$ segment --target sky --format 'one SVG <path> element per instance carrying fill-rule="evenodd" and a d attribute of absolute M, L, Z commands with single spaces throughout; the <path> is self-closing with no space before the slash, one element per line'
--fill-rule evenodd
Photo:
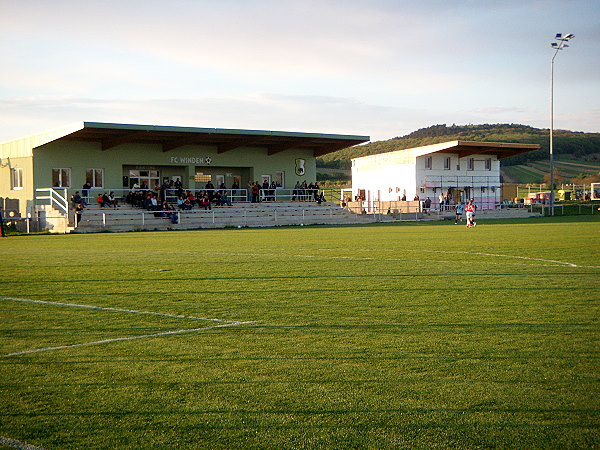
<path fill-rule="evenodd" d="M 554 128 L 600 133 L 600 0 L 303 0 L 0 0 L 0 142 L 82 121 L 366 135 L 373 141 L 390 139 L 436 124 L 516 123 L 541 128 L 550 128 L 551 60 L 554 52 L 550 46 L 556 33 L 573 33 L 576 37 L 554 59 Z"/>

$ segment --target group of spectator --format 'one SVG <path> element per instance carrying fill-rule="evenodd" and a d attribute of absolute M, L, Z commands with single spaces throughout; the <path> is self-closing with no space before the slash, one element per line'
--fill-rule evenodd
<path fill-rule="evenodd" d="M 236 198 L 240 185 L 235 181 L 229 190 L 222 182 L 217 189 L 210 181 L 205 185 L 205 189 L 194 193 L 190 190 L 184 190 L 180 180 L 165 181 L 163 184 L 151 190 L 145 183 L 141 185 L 134 183 L 127 194 L 122 200 L 127 204 L 161 214 L 174 220 L 177 211 L 185 211 L 197 208 L 211 211 L 212 206 L 232 206 L 232 198 Z M 281 187 L 278 183 L 265 181 L 249 182 L 246 191 L 248 201 L 255 203 L 262 201 L 275 201 L 275 190 Z M 297 181 L 292 193 L 292 201 L 315 201 L 319 204 L 325 200 L 317 183 L 310 183 Z M 72 196 L 71 200 L 79 221 L 84 208 L 88 205 L 88 197 L 91 186 L 87 182 L 83 187 L 83 195 L 78 191 Z M 120 199 L 112 192 L 97 195 L 96 202 L 101 208 L 118 208 Z M 244 195 L 243 189 L 240 194 Z"/>
<path fill-rule="evenodd" d="M 253 203 L 257 203 L 262 200 L 267 201 L 275 201 L 275 193 L 277 188 L 282 186 L 274 181 L 270 183 L 265 179 L 262 184 L 258 181 L 253 182 L 249 182 L 247 186 L 247 200 Z"/>
<path fill-rule="evenodd" d="M 211 210 L 213 204 L 217 206 L 233 206 L 226 190 L 213 191 L 207 190 L 197 192 L 195 195 L 189 190 L 177 197 L 177 208 L 180 210 L 192 210 L 195 205 L 206 210 Z"/>
<path fill-rule="evenodd" d="M 119 206 L 118 198 L 116 197 L 114 192 L 112 191 L 108 194 L 104 193 L 97 196 L 96 200 L 100 207 L 111 207 L 115 209 Z"/>
<path fill-rule="evenodd" d="M 306 179 L 303 182 L 297 181 L 292 194 L 292 201 L 296 201 L 296 198 L 301 201 L 310 201 L 314 200 L 320 204 L 324 199 L 323 194 L 319 192 L 320 188 L 316 182 L 307 185 Z"/>

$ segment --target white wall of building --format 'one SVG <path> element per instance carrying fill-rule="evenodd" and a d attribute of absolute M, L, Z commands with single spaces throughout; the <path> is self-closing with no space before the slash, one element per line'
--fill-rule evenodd
<path fill-rule="evenodd" d="M 496 155 L 472 155 L 462 158 L 456 153 L 436 152 L 420 155 L 410 150 L 406 150 L 353 159 L 352 172 L 352 180 L 353 196 L 359 195 L 360 191 L 364 189 L 367 202 L 400 200 L 405 193 L 407 200 L 412 200 L 417 194 L 422 201 L 430 197 L 433 207 L 438 206 L 440 193 L 445 194 L 450 192 L 451 204 L 455 203 L 458 199 L 467 200 L 472 197 L 483 209 L 495 208 L 500 199 L 500 163 Z"/>
<path fill-rule="evenodd" d="M 416 192 L 416 181 L 415 158 L 393 153 L 387 153 L 362 158 L 354 159 L 352 167 L 352 185 L 354 198 L 362 190 L 366 190 L 366 200 L 373 201 L 399 201 L 404 194 L 408 200 L 412 200 Z"/>
<path fill-rule="evenodd" d="M 421 198 L 430 197 L 434 205 L 438 204 L 440 192 L 445 194 L 450 190 L 452 200 L 454 204 L 460 197 L 463 201 L 472 198 L 485 209 L 493 208 L 500 200 L 500 163 L 495 155 L 471 155 L 460 159 L 459 154 L 448 153 L 436 153 L 417 157 L 416 165 L 417 181 Z M 431 158 L 431 168 L 427 168 L 427 158 Z"/>

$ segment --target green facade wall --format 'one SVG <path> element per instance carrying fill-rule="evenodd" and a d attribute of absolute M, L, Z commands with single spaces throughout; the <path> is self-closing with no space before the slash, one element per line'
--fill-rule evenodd
<path fill-rule="evenodd" d="M 52 187 L 52 168 L 71 168 L 71 189 L 80 190 L 84 183 L 87 169 L 104 169 L 104 190 L 111 190 L 123 189 L 123 176 L 128 174 L 127 168 L 147 169 L 154 168 L 160 170 L 160 177 L 180 175 L 185 188 L 202 189 L 206 182 L 197 183 L 193 180 L 197 171 L 205 174 L 230 176 L 225 179 L 226 186 L 230 188 L 233 176 L 239 176 L 241 180 L 240 187 L 245 188 L 247 181 L 260 181 L 262 175 L 269 175 L 274 179 L 276 170 L 284 172 L 284 188 L 292 188 L 297 181 L 305 180 L 309 182 L 316 180 L 316 161 L 310 150 L 287 150 L 269 156 L 266 149 L 254 148 L 239 148 L 219 154 L 215 147 L 191 145 L 164 152 L 160 145 L 148 144 L 124 144 L 102 151 L 100 143 L 63 141 L 54 141 L 33 150 L 33 170 L 35 174 L 35 188 Z M 296 176 L 296 159 L 304 159 L 304 176 Z"/>

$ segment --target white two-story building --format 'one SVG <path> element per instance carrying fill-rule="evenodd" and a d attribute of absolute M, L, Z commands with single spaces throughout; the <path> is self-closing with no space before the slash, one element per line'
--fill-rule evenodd
<path fill-rule="evenodd" d="M 429 197 L 431 201 L 431 208 L 438 208 L 440 203 L 440 194 L 448 205 L 473 198 L 481 209 L 495 209 L 501 201 L 500 159 L 538 149 L 539 144 L 499 143 L 464 141 L 452 141 L 443 143 L 357 158 L 352 160 L 352 184 L 353 198 L 358 198 L 368 210 L 377 209 L 377 202 L 413 201 L 417 198 L 423 202 Z"/>

